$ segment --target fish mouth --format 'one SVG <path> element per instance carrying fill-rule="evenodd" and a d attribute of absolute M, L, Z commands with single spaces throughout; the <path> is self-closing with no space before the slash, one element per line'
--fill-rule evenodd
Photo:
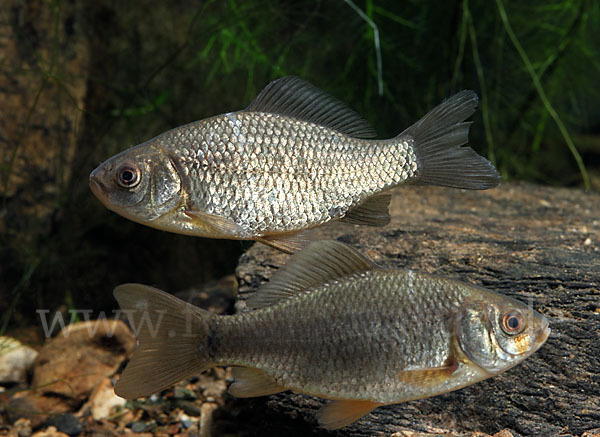
<path fill-rule="evenodd" d="M 551 330 L 549 326 L 549 322 L 546 320 L 544 320 L 544 324 L 542 328 L 538 334 L 537 339 L 538 344 L 542 344 L 546 341 L 549 336 L 551 332 Z"/>
<path fill-rule="evenodd" d="M 89 186 L 94 195 L 104 204 L 106 204 L 107 198 L 106 189 L 103 183 L 95 177 L 94 172 L 90 175 Z"/>

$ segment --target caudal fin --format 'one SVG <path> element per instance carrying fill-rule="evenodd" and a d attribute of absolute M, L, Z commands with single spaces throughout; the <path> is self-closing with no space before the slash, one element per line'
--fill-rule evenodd
<path fill-rule="evenodd" d="M 195 375 L 213 366 L 208 360 L 209 321 L 214 315 L 155 288 L 139 284 L 124 284 L 115 288 L 114 295 L 137 336 L 138 346 L 125 370 L 115 386 L 115 393 L 120 396 L 129 399 L 145 396 L 166 389 L 181 380 Z"/>
<path fill-rule="evenodd" d="M 482 157 L 469 147 L 460 147 L 467 143 L 470 123 L 464 121 L 475 112 L 478 100 L 476 93 L 469 90 L 464 90 L 451 97 L 433 109 L 413 125 L 400 134 L 399 137 L 410 135 L 414 140 L 414 147 L 417 160 L 417 171 L 414 183 L 426 185 L 436 185 L 469 189 L 486 189 L 498 185 L 500 178 L 498 173 L 490 161 Z"/>

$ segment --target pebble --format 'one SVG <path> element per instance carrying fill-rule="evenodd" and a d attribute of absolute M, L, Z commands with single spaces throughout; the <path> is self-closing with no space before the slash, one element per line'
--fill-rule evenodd
<path fill-rule="evenodd" d="M 180 430 L 180 425 L 176 423 L 175 424 L 171 424 L 166 427 L 166 432 L 171 435 L 178 434 Z"/>
<path fill-rule="evenodd" d="M 117 396 L 114 392 L 113 385 L 110 379 L 106 378 L 97 385 L 89 399 L 90 408 L 92 416 L 95 420 L 100 420 L 108 417 L 115 408 L 122 407 L 126 404 L 126 399 Z"/>
<path fill-rule="evenodd" d="M 505 429 L 493 435 L 493 437 L 514 437 L 514 436 L 510 430 L 506 429 Z"/>
<path fill-rule="evenodd" d="M 13 425 L 14 432 L 15 430 L 16 432 L 18 437 L 29 437 L 32 433 L 32 428 L 30 420 L 26 418 L 18 418 Z"/>
<path fill-rule="evenodd" d="M 68 435 L 62 432 L 59 432 L 56 427 L 52 426 L 48 426 L 45 430 L 36 432 L 36 433 L 31 436 L 34 437 L 68 437 Z"/>
<path fill-rule="evenodd" d="M 188 429 L 194 425 L 194 421 L 188 416 L 186 414 L 182 414 L 181 417 L 181 424 L 182 424 L 184 428 Z"/>
<path fill-rule="evenodd" d="M 189 389 L 181 387 L 175 387 L 174 390 L 174 398 L 176 399 L 180 399 L 193 400 L 197 399 L 197 396 L 195 392 Z"/>
<path fill-rule="evenodd" d="M 0 383 L 25 383 L 28 370 L 31 369 L 38 354 L 38 352 L 28 346 L 24 345 L 14 338 L 2 336 L 0 339 Z"/>
<path fill-rule="evenodd" d="M 71 414 L 67 413 L 52 417 L 47 421 L 47 425 L 56 427 L 59 431 L 66 434 L 70 436 L 75 436 L 80 434 L 83 430 L 82 425 L 77 418 L 76 418 Z"/>
<path fill-rule="evenodd" d="M 204 403 L 202 406 L 202 414 L 200 420 L 200 428 L 202 436 L 210 436 L 210 430 L 212 429 L 213 417 L 213 412 L 219 407 L 213 403 Z"/>
<path fill-rule="evenodd" d="M 181 422 L 184 428 L 188 429 L 193 426 L 194 422 L 190 420 L 182 420 Z"/>
<path fill-rule="evenodd" d="M 192 402 L 188 401 L 178 401 L 176 405 L 180 408 L 189 416 L 199 416 L 202 414 L 201 411 L 201 407 Z"/>
<path fill-rule="evenodd" d="M 147 425 L 146 423 L 141 421 L 136 421 L 138 422 L 134 422 L 131 426 L 131 430 L 136 433 L 140 433 L 145 431 L 147 427 Z"/>

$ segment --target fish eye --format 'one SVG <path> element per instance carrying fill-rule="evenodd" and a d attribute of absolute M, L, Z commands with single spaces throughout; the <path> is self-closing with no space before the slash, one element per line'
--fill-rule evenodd
<path fill-rule="evenodd" d="M 119 185 L 125 188 L 132 188 L 139 184 L 141 178 L 141 174 L 140 170 L 138 166 L 134 164 L 124 164 L 117 169 L 116 175 L 117 181 Z"/>
<path fill-rule="evenodd" d="M 524 326 L 524 322 L 522 314 L 516 310 L 509 310 L 502 315 L 501 324 L 503 330 L 506 334 L 510 335 L 514 335 L 518 334 L 523 330 Z"/>

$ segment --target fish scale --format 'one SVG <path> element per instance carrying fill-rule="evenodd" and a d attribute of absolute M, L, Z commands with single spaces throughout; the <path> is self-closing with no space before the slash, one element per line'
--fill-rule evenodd
<path fill-rule="evenodd" d="M 468 289 L 433 286 L 408 288 L 412 273 L 379 270 L 352 276 L 326 284 L 280 305 L 230 318 L 219 318 L 216 330 L 223 347 L 214 352 L 216 361 L 236 365 L 250 366 L 266 370 L 281 385 L 290 389 L 317 393 L 330 398 L 342 398 L 353 397 L 387 403 L 399 398 L 409 398 L 423 392 L 419 386 L 416 390 L 398 379 L 397 374 L 414 366 L 432 368 L 443 366 L 450 354 L 451 333 L 448 324 L 453 321 L 456 309 L 469 293 Z M 357 392 L 354 386 L 346 382 L 348 378 L 362 381 L 367 389 Z M 430 309 L 423 318 L 424 304 Z M 285 366 L 277 366 L 284 356 Z M 327 339 L 336 339 L 331 344 Z M 290 346 L 290 338 L 295 340 Z"/>

